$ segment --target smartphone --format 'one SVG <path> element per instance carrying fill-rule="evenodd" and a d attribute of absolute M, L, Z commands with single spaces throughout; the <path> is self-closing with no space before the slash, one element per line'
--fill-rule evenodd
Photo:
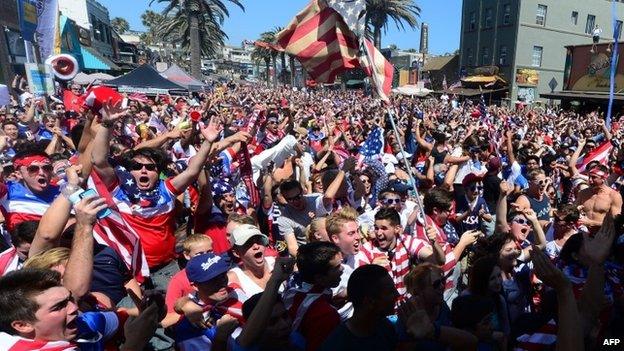
<path fill-rule="evenodd" d="M 84 191 L 79 193 L 77 197 L 78 197 L 77 201 L 72 201 L 72 203 L 76 204 L 76 203 L 85 198 L 94 196 L 98 196 L 98 193 L 93 189 L 88 189 Z M 97 218 L 100 219 L 104 218 L 112 214 L 111 210 L 108 208 L 101 210 L 97 213 Z"/>

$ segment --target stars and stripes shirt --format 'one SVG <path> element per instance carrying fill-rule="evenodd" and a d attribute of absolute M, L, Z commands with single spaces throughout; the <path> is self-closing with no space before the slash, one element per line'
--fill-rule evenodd
<path fill-rule="evenodd" d="M 40 220 L 43 215 L 60 192 L 58 186 L 50 185 L 45 191 L 40 194 L 35 194 L 20 182 L 8 181 L 5 183 L 0 183 L 0 205 L 7 222 L 7 226 L 9 230 L 13 230 L 20 222 L 35 220 Z"/>
<path fill-rule="evenodd" d="M 377 258 L 387 258 L 390 263 L 383 267 L 386 268 L 392 277 L 397 290 L 402 297 L 407 293 L 404 282 L 404 278 L 410 270 L 410 263 L 413 257 L 417 259 L 422 249 L 431 246 L 426 242 L 416 237 L 403 234 L 397 238 L 396 247 L 388 252 L 380 249 L 376 240 L 370 241 L 365 243 L 356 257 L 358 266 L 366 264 L 372 264 Z"/>
<path fill-rule="evenodd" d="M 170 178 L 166 180 L 159 180 L 154 190 L 155 195 L 148 203 L 141 199 L 135 198 L 138 194 L 129 193 L 120 186 L 115 186 L 111 193 L 122 217 L 138 234 L 149 266 L 154 267 L 168 263 L 175 258 L 175 215 L 174 210 L 176 197 L 181 192 L 174 188 Z"/>

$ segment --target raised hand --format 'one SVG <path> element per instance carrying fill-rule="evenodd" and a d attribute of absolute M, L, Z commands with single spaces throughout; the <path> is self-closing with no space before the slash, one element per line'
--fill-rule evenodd
<path fill-rule="evenodd" d="M 532 246 L 531 256 L 536 276 L 547 285 L 558 291 L 567 287 L 571 284 L 567 277 L 563 273 L 562 271 L 555 267 L 548 257 L 536 246 Z"/>
<path fill-rule="evenodd" d="M 398 316 L 405 326 L 407 333 L 416 339 L 421 339 L 432 336 L 434 333 L 434 326 L 420 302 L 417 298 L 413 298 L 401 304 L 398 308 Z"/>
<path fill-rule="evenodd" d="M 220 134 L 223 129 L 223 125 L 221 123 L 219 119 L 213 116 L 210 120 L 208 125 L 200 130 L 205 139 L 209 142 L 213 142 L 218 138 Z"/>
<path fill-rule="evenodd" d="M 616 234 L 613 216 L 609 213 L 607 213 L 600 228 L 593 238 L 585 232 L 584 237 L 583 244 L 581 248 L 582 252 L 595 264 L 602 264 L 608 257 Z"/>
<path fill-rule="evenodd" d="M 111 97 L 103 106 L 101 112 L 103 122 L 104 121 L 108 121 L 113 122 L 126 115 L 128 110 L 127 108 L 121 108 L 121 102 L 113 103 Z"/>

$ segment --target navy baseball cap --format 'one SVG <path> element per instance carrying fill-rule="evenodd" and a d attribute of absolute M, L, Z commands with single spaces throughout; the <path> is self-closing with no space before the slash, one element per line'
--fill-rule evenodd
<path fill-rule="evenodd" d="M 413 189 L 414 188 L 410 185 L 400 180 L 396 179 L 392 180 L 390 180 L 386 189 L 384 190 L 396 193 L 404 193 L 408 191 Z"/>
<path fill-rule="evenodd" d="M 230 260 L 228 257 L 216 255 L 212 253 L 205 253 L 191 258 L 186 267 L 186 273 L 190 282 L 195 283 L 205 283 L 228 271 L 230 267 Z"/>

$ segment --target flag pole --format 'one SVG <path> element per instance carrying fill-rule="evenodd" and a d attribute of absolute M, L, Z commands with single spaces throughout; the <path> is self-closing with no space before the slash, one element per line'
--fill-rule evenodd
<path fill-rule="evenodd" d="M 423 220 L 426 225 L 426 218 L 423 205 L 420 197 L 412 170 L 410 165 L 407 160 L 401 139 L 395 122 L 394 113 L 390 107 L 388 107 L 387 111 L 395 137 L 399 146 L 402 157 L 403 162 L 406 168 L 412 184 L 416 199 L 416 203 L 418 207 Z"/>

